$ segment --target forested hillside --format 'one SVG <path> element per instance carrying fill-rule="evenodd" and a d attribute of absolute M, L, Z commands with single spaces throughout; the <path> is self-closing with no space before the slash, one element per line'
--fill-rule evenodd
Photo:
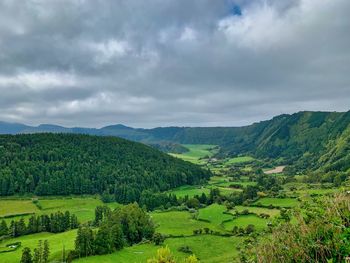
<path fill-rule="evenodd" d="M 21 133 L 54 132 L 77 133 L 116 136 L 153 145 L 157 148 L 167 152 L 181 152 L 185 150 L 178 144 L 208 144 L 220 146 L 219 156 L 234 156 L 242 154 L 248 154 L 260 158 L 278 158 L 286 164 L 292 164 L 299 169 L 311 168 L 316 169 L 324 165 L 326 170 L 345 170 L 349 168 L 349 147 L 350 111 L 345 113 L 333 112 L 300 112 L 290 115 L 286 114 L 277 116 L 270 120 L 264 121 L 241 127 L 168 127 L 149 129 L 136 129 L 122 125 L 109 126 L 99 129 L 71 128 L 49 125 L 41 125 L 37 127 L 32 127 L 16 124 L 0 123 L 0 133 Z"/>
<path fill-rule="evenodd" d="M 40 195 L 55 195 L 108 193 L 114 195 L 116 200 L 123 203 L 137 201 L 143 190 L 163 191 L 186 184 L 196 184 L 209 178 L 210 172 L 202 169 L 198 166 L 177 159 L 145 145 L 113 137 L 103 137 L 83 135 L 63 134 L 48 134 L 0 135 L 0 196 L 17 194 L 32 193 Z"/>

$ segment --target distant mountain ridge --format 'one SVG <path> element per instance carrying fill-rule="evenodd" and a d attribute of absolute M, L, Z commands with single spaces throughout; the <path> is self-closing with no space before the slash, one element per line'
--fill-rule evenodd
<path fill-rule="evenodd" d="M 322 166 L 332 170 L 346 170 L 350 168 L 350 145 L 350 112 L 318 112 L 304 111 L 296 113 L 280 115 L 268 120 L 241 127 L 161 127 L 150 129 L 128 127 L 120 124 L 107 126 L 99 129 L 89 128 L 69 128 L 47 124 L 34 127 L 16 123 L 15 124 L 0 122 L 0 133 L 11 133 L 9 134 L 48 132 L 58 133 L 77 133 L 104 136 L 115 136 L 152 145 L 157 145 L 157 148 L 166 151 L 170 149 L 180 149 L 177 144 L 210 144 L 219 145 L 221 150 L 217 155 L 224 156 L 233 156 L 243 154 L 247 154 L 262 158 L 277 158 L 288 164 L 295 163 L 301 170 L 309 167 L 318 168 Z"/>

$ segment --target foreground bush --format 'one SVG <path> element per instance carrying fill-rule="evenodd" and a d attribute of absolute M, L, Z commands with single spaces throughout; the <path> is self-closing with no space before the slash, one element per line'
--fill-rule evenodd
<path fill-rule="evenodd" d="M 271 235 L 258 242 L 257 244 L 253 243 L 241 257 L 241 262 L 344 262 L 346 257 L 350 256 L 350 195 L 342 194 L 331 198 L 323 198 L 310 204 L 306 204 L 302 212 L 296 212 L 297 223 L 285 223 L 273 230 Z"/>
<path fill-rule="evenodd" d="M 176 263 L 178 262 L 173 255 L 168 247 L 168 246 L 164 247 L 163 247 L 157 250 L 157 256 L 154 258 L 147 260 L 147 263 Z M 199 261 L 196 257 L 195 255 L 191 255 L 183 261 L 180 262 L 187 263 L 199 263 Z"/>

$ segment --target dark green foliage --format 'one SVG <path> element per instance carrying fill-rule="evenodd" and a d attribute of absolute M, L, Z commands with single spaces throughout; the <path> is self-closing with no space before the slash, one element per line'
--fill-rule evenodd
<path fill-rule="evenodd" d="M 43 263 L 47 263 L 49 258 L 50 252 L 49 244 L 48 240 L 45 240 L 44 243 L 43 251 L 42 253 L 42 257 Z"/>
<path fill-rule="evenodd" d="M 94 254 L 94 234 L 91 228 L 87 226 L 83 226 L 78 228 L 77 236 L 75 242 L 75 251 L 77 256 L 80 257 L 86 257 Z"/>
<path fill-rule="evenodd" d="M 104 254 L 108 254 L 113 252 L 115 248 L 114 249 L 115 242 L 113 232 L 108 228 L 110 227 L 106 224 L 102 224 L 97 233 L 94 242 L 95 255 L 96 254 L 100 255 Z"/>
<path fill-rule="evenodd" d="M 171 194 L 154 192 L 147 190 L 146 190 L 142 192 L 140 199 L 138 203 L 143 207 L 144 206 L 149 210 L 153 210 L 162 206 L 164 207 L 169 206 L 176 206 L 178 205 L 178 201 L 176 196 Z"/>
<path fill-rule="evenodd" d="M 6 235 L 7 235 L 9 230 L 5 220 L 2 220 L 0 224 L 0 237 Z"/>
<path fill-rule="evenodd" d="M 107 206 L 97 206 L 95 209 L 95 218 L 94 223 L 96 226 L 100 224 L 103 220 L 109 218 L 111 214 L 111 209 Z"/>
<path fill-rule="evenodd" d="M 160 233 L 155 233 L 152 238 L 153 243 L 156 245 L 162 245 L 165 240 L 165 236 Z"/>
<path fill-rule="evenodd" d="M 139 242 L 144 239 L 151 239 L 154 235 L 154 226 L 148 214 L 136 204 L 130 204 L 117 209 L 112 212 L 108 212 L 106 216 L 102 216 L 103 220 L 100 225 L 96 235 L 90 226 L 83 226 L 79 228 L 75 242 L 75 251 L 69 254 L 68 257 L 71 260 L 77 257 L 84 257 L 92 255 L 99 255 L 111 253 L 116 250 L 120 250 L 127 243 L 131 245 Z M 98 222 L 101 218 L 100 214 L 103 208 L 96 209 Z"/>
<path fill-rule="evenodd" d="M 33 263 L 46 263 L 48 262 L 49 252 L 49 245 L 48 240 L 45 240 L 43 245 L 43 243 L 41 239 L 40 241 L 39 239 L 37 248 L 34 249 Z"/>
<path fill-rule="evenodd" d="M 64 213 L 59 211 L 48 215 L 43 215 L 37 216 L 33 215 L 29 218 L 27 226 L 22 218 L 18 221 L 12 220 L 7 232 L 9 236 L 16 237 L 24 235 L 42 232 L 46 232 L 57 233 L 66 231 L 70 229 L 74 229 L 78 227 L 79 223 L 77 217 L 73 214 L 71 215 L 68 210 Z M 2 223 L 0 228 L 6 226 Z"/>
<path fill-rule="evenodd" d="M 32 256 L 30 248 L 27 247 L 23 249 L 22 254 L 21 260 L 20 263 L 33 263 Z"/>
<path fill-rule="evenodd" d="M 186 203 L 187 207 L 192 208 L 197 208 L 195 209 L 199 208 L 200 203 L 198 199 L 196 198 L 190 198 Z"/>
<path fill-rule="evenodd" d="M 189 150 L 185 147 L 180 144 L 169 142 L 161 142 L 157 143 L 150 143 L 149 145 L 159 150 L 167 153 L 171 153 L 180 154 L 188 152 Z"/>
<path fill-rule="evenodd" d="M 129 205 L 118 208 L 112 213 L 111 220 L 114 224 L 120 223 L 126 240 L 130 244 L 139 243 L 143 238 L 151 239 L 154 233 L 154 226 L 148 214 L 143 210 L 139 207 L 137 203 L 129 204 Z"/>
<path fill-rule="evenodd" d="M 16 193 L 35 193 L 39 195 L 95 194 L 100 193 L 113 193 L 116 201 L 123 203 L 138 201 L 143 190 L 150 189 L 157 191 L 163 191 L 186 184 L 196 184 L 209 178 L 211 173 L 197 166 L 175 158 L 144 145 L 117 138 L 66 134 L 28 134 L 24 135 L 0 135 L 0 195 L 12 195 Z"/>

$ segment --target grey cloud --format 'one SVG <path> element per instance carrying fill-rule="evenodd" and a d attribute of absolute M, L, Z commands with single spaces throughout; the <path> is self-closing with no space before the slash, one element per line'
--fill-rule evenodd
<path fill-rule="evenodd" d="M 251 1 L 233 0 L 212 1 L 208 0 L 152 0 L 148 1 L 128 0 L 107 1 L 61 0 L 35 0 L 22 2 L 7 0 L 0 2 L 0 119 L 8 121 L 22 121 L 29 124 L 54 123 L 72 126 L 84 125 L 92 127 L 115 123 L 149 127 L 161 125 L 242 125 L 278 114 L 306 110 L 348 110 L 350 105 L 346 98 L 350 96 L 350 78 L 348 72 L 350 65 L 350 43 L 348 11 L 350 7 L 349 0 L 327 0 L 322 2 L 314 0 L 255 0 Z M 234 5 L 240 5 L 242 16 L 233 15 L 232 10 Z M 70 82 L 67 76 L 71 76 L 75 83 Z"/>

